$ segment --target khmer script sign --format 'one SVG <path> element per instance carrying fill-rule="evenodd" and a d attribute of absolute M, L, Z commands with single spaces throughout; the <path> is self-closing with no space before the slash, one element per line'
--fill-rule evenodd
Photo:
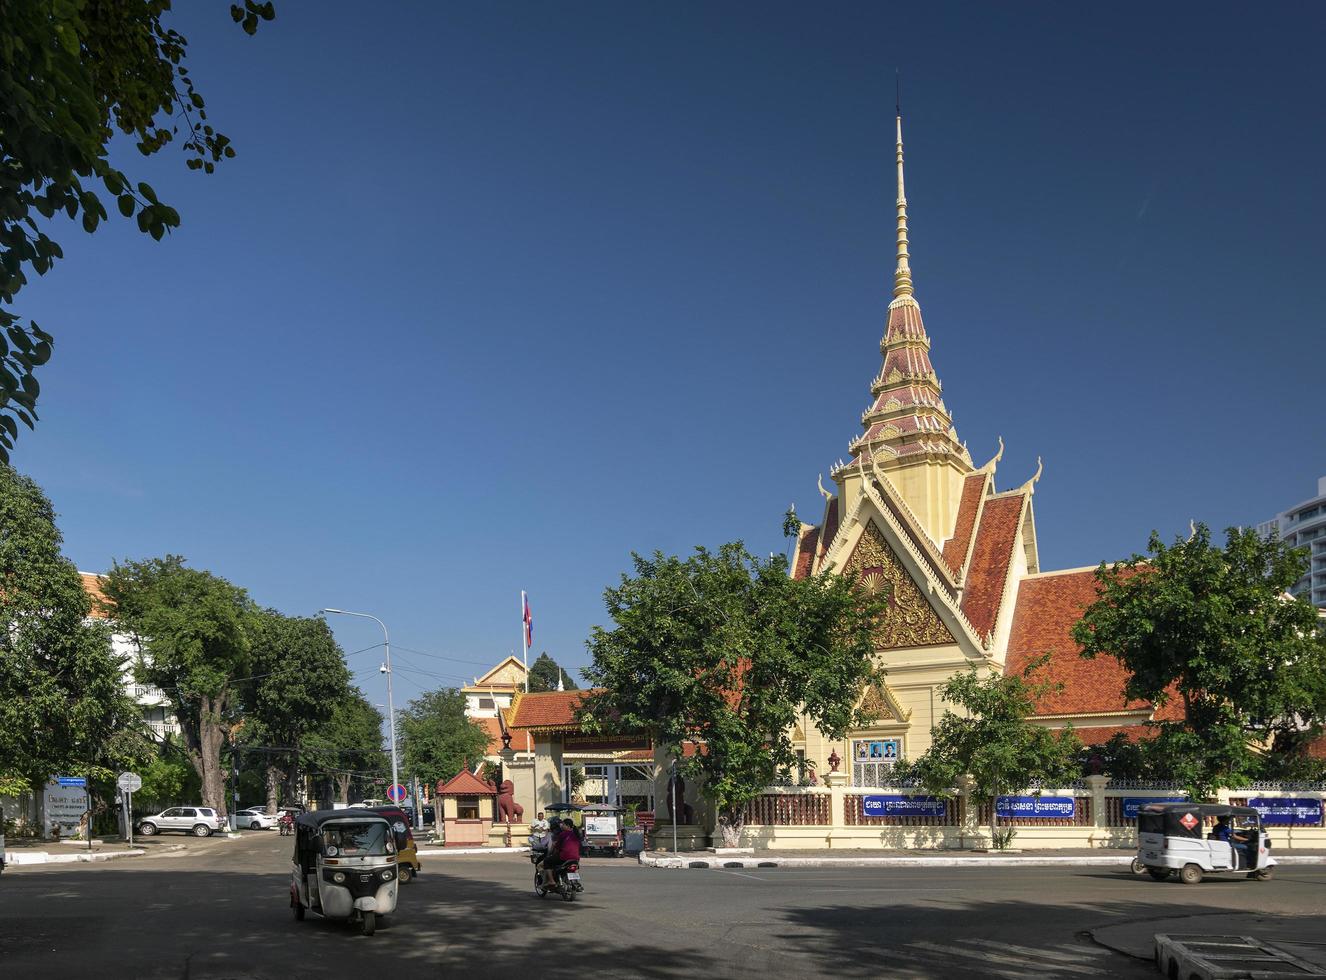
<path fill-rule="evenodd" d="M 996 812 L 998 817 L 1007 818 L 1073 819 L 1075 813 L 1075 799 L 1071 797 L 1041 796 L 999 796 L 996 801 Z"/>
<path fill-rule="evenodd" d="M 863 796 L 862 811 L 866 817 L 941 817 L 946 814 L 945 801 L 930 796 L 877 795 Z"/>
<path fill-rule="evenodd" d="M 1125 819 L 1136 819 L 1141 807 L 1150 804 L 1158 804 L 1187 802 L 1187 796 L 1171 797 L 1127 798 L 1122 799 L 1122 814 Z"/>
<path fill-rule="evenodd" d="M 1281 826 L 1319 826 L 1323 821 L 1323 805 L 1321 800 L 1308 798 L 1255 798 L 1248 801 L 1248 806 L 1258 811 L 1264 825 Z"/>

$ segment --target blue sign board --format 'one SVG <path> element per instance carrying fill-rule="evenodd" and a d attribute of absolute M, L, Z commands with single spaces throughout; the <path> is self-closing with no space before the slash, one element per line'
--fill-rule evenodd
<path fill-rule="evenodd" d="M 946 812 L 945 802 L 932 796 L 871 795 L 863 797 L 862 810 L 864 815 L 870 817 L 943 817 Z"/>
<path fill-rule="evenodd" d="M 996 801 L 996 813 L 999 818 L 1023 818 L 1072 819 L 1075 815 L 1075 799 L 1071 797 L 1027 796 L 999 796 Z"/>
<path fill-rule="evenodd" d="M 1255 798 L 1249 800 L 1247 805 L 1258 811 L 1264 825 L 1277 826 L 1308 825 L 1320 825 L 1323 818 L 1323 803 L 1320 799 L 1300 798 Z"/>
<path fill-rule="evenodd" d="M 55 778 L 60 787 L 73 787 L 86 788 L 86 777 L 74 777 L 60 776 Z"/>
<path fill-rule="evenodd" d="M 1125 819 L 1136 819 L 1140 808 L 1149 804 L 1157 804 L 1187 802 L 1187 796 L 1173 797 L 1123 798 L 1122 803 L 1122 814 Z"/>

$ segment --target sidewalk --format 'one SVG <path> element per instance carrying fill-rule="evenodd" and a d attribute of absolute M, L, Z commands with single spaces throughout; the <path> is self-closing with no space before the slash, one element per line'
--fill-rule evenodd
<path fill-rule="evenodd" d="M 1160 934 L 1183 934 L 1187 936 L 1214 935 L 1246 935 L 1282 948 L 1326 972 L 1326 945 L 1322 944 L 1321 920 L 1319 916 L 1214 911 L 1185 916 L 1120 923 L 1090 930 L 1094 942 L 1113 950 L 1143 959 L 1152 959 L 1155 955 L 1155 935 Z"/>
<path fill-rule="evenodd" d="M 132 847 L 116 837 L 109 836 L 94 840 L 90 850 L 86 841 L 67 840 L 57 841 L 26 838 L 6 840 L 5 863 L 12 868 L 29 865 L 98 862 L 148 855 L 159 855 L 187 850 L 186 844 L 159 838 L 136 839 Z"/>
<path fill-rule="evenodd" d="M 716 869 L 872 867 L 909 867 L 1074 866 L 1127 866 L 1136 856 L 1136 849 L 1077 849 L 1039 850 L 1016 853 L 922 850 L 905 851 L 851 850 L 759 851 L 746 855 L 719 855 L 703 851 L 674 853 L 666 851 L 645 851 L 640 856 L 640 863 L 648 867 L 670 869 Z M 1280 864 L 1326 864 L 1326 850 L 1297 850 L 1275 855 Z"/>

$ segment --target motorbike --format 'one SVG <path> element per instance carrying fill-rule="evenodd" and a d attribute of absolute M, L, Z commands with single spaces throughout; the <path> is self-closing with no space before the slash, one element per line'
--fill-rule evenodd
<path fill-rule="evenodd" d="M 534 865 L 534 889 L 537 896 L 542 898 L 550 891 L 555 891 L 566 901 L 571 902 L 575 900 L 577 894 L 584 891 L 578 860 L 561 864 L 554 873 L 554 883 L 551 888 L 544 883 L 542 867 L 539 854 L 531 854 L 531 861 Z"/>

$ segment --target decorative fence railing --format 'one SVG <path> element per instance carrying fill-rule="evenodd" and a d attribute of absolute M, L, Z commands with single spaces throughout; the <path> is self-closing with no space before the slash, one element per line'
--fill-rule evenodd
<path fill-rule="evenodd" d="M 744 823 L 771 826 L 826 826 L 831 824 L 831 801 L 827 793 L 793 795 L 777 794 L 762 795 L 747 803 L 744 812 Z"/>

